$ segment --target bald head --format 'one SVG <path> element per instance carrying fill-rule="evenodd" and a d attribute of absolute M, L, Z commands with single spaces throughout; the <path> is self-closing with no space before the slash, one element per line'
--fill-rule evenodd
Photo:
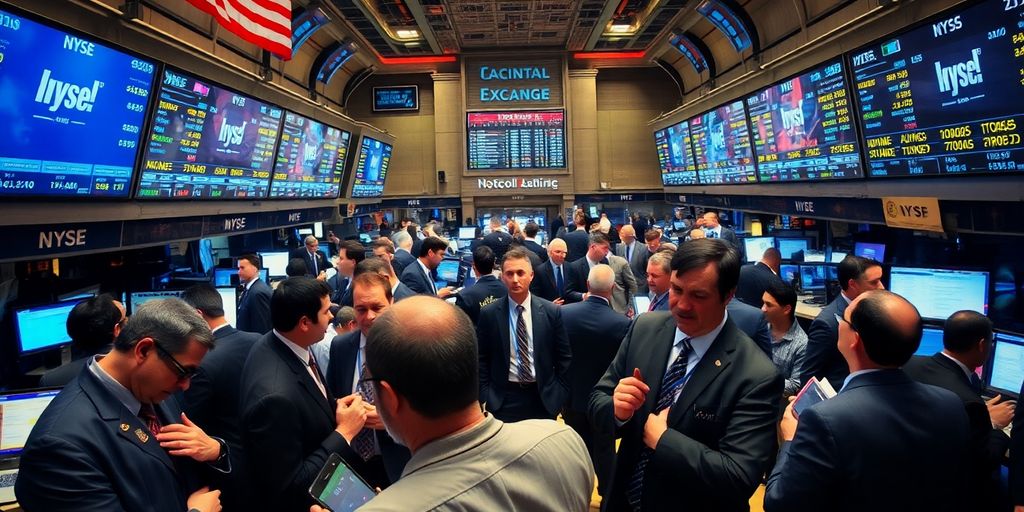
<path fill-rule="evenodd" d="M 760 261 L 770 267 L 774 272 L 779 273 L 781 262 L 781 254 L 779 250 L 773 247 L 772 247 L 765 250 Z"/>
<path fill-rule="evenodd" d="M 615 275 L 613 270 L 609 265 L 603 264 L 598 264 L 591 268 L 587 279 L 588 290 L 591 294 L 600 296 L 610 300 L 611 294 L 615 284 Z"/>
<path fill-rule="evenodd" d="M 864 353 L 869 361 L 880 367 L 899 367 L 906 363 L 918 348 L 922 333 L 922 323 L 918 311 L 911 303 L 901 296 L 885 290 L 874 290 L 860 294 L 850 305 L 845 313 L 852 334 L 860 338 Z"/>
<path fill-rule="evenodd" d="M 629 244 L 636 240 L 636 232 L 634 227 L 630 224 L 625 224 L 619 231 L 620 238 L 624 244 Z"/>

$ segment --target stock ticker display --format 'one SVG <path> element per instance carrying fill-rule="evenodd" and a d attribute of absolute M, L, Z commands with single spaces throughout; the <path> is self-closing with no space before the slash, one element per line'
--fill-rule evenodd
<path fill-rule="evenodd" d="M 361 141 L 354 177 L 352 194 L 353 198 L 379 197 L 383 196 L 383 190 L 392 153 L 393 145 L 368 137 L 364 136 Z"/>
<path fill-rule="evenodd" d="M 807 72 L 764 89 L 746 100 L 752 131 L 760 182 L 775 182 L 862 177 L 859 145 L 853 121 L 853 106 L 848 92 L 842 61 L 836 60 L 819 66 Z"/>
<path fill-rule="evenodd" d="M 121 52 L 96 41 L 59 30 L 4 10 L 0 11 L 0 129 L 0 197 L 26 196 L 45 197 L 89 197 L 128 198 L 155 70 L 154 62 Z"/>
<path fill-rule="evenodd" d="M 566 168 L 564 111 L 516 111 L 512 112 L 472 112 L 467 114 L 468 168 L 472 170 Z"/>
<path fill-rule="evenodd" d="M 684 121 L 655 132 L 655 139 L 661 171 L 663 185 L 688 185 L 697 184 L 697 172 L 691 142 L 691 138 L 688 123 Z"/>
<path fill-rule="evenodd" d="M 141 199 L 160 198 L 222 199 L 235 198 L 257 199 L 268 197 L 275 147 L 284 114 L 281 108 L 202 81 L 184 73 L 165 69 L 143 161 L 137 197 Z"/>
<path fill-rule="evenodd" d="M 707 112 L 690 120 L 689 127 L 699 180 L 700 184 L 722 184 L 757 183 L 757 175 L 752 154 L 748 125 L 742 101 L 737 100 Z"/>
<path fill-rule="evenodd" d="M 1021 138 L 1024 109 L 1024 0 L 989 0 L 857 50 L 850 54 L 858 99 L 859 112 L 865 141 L 869 176 L 875 177 L 1019 172 L 1024 169 L 1024 155 Z"/>
<path fill-rule="evenodd" d="M 270 193 L 270 198 L 334 198 L 338 197 L 351 135 L 348 131 L 341 130 L 291 112 L 287 112 L 281 132 L 281 139 L 277 153 Z"/>

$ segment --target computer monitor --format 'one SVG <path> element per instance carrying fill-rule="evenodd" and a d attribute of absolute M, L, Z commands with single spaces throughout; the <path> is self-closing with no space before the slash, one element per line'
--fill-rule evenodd
<path fill-rule="evenodd" d="M 673 230 L 676 231 L 680 231 L 684 230 L 686 226 L 684 221 L 678 220 L 674 221 L 673 222 Z"/>
<path fill-rule="evenodd" d="M 436 270 L 439 281 L 444 282 L 448 285 L 460 286 L 460 259 L 452 258 L 446 258 L 441 261 Z"/>
<path fill-rule="evenodd" d="M 879 262 L 884 262 L 885 248 L 887 247 L 883 244 L 877 243 L 855 242 L 854 255 L 875 260 Z"/>
<path fill-rule="evenodd" d="M 60 389 L 37 389 L 35 390 L 21 390 L 0 392 L 0 450 L 0 459 L 6 459 L 20 456 L 31 431 L 50 402 L 60 393 Z"/>
<path fill-rule="evenodd" d="M 826 261 L 825 256 L 825 251 L 821 251 L 810 249 L 806 249 L 804 252 L 804 257 L 803 261 L 810 263 L 823 263 Z"/>
<path fill-rule="evenodd" d="M 1024 335 L 997 331 L 994 336 L 995 340 L 989 375 L 988 386 L 1000 393 L 1017 397 L 1024 379 Z"/>
<path fill-rule="evenodd" d="M 760 261 L 765 250 L 775 247 L 775 237 L 749 237 L 743 239 L 745 248 L 746 260 L 749 263 L 754 263 Z"/>
<path fill-rule="evenodd" d="M 780 266 L 780 276 L 786 283 L 790 283 L 800 275 L 799 266 L 790 264 L 784 264 Z"/>
<path fill-rule="evenodd" d="M 458 238 L 464 240 L 471 240 L 476 238 L 476 232 L 477 228 L 474 226 L 469 226 L 465 227 L 460 227 L 458 231 Z"/>
<path fill-rule="evenodd" d="M 237 287 L 233 286 L 229 286 L 227 287 L 218 287 L 217 290 L 221 296 L 225 315 L 225 319 L 232 327 L 236 327 L 237 299 Z"/>
<path fill-rule="evenodd" d="M 844 259 L 845 259 L 848 254 L 847 252 L 835 251 L 830 252 L 830 262 L 835 264 L 839 263 Z"/>
<path fill-rule="evenodd" d="M 97 296 L 100 291 L 100 284 L 95 284 L 89 286 L 74 290 L 58 295 L 57 300 L 59 301 L 76 300 L 80 300 Z"/>
<path fill-rule="evenodd" d="M 835 265 L 826 265 L 827 275 L 827 279 L 830 281 L 838 281 L 838 267 Z"/>
<path fill-rule="evenodd" d="M 827 272 L 825 265 L 800 265 L 801 288 L 805 291 L 825 291 Z"/>
<path fill-rule="evenodd" d="M 922 332 L 920 344 L 914 355 L 925 356 L 931 356 L 943 350 L 943 329 L 935 327 L 925 327 Z"/>
<path fill-rule="evenodd" d="M 237 269 L 227 268 L 216 268 L 214 271 L 213 285 L 216 287 L 237 286 L 239 283 L 237 275 Z"/>
<path fill-rule="evenodd" d="M 82 300 L 79 299 L 15 310 L 15 325 L 19 342 L 19 352 L 23 354 L 57 348 L 70 343 L 71 339 L 66 330 L 66 323 L 71 310 Z"/>
<path fill-rule="evenodd" d="M 212 240 L 208 239 L 200 239 L 198 242 L 198 253 L 203 273 L 208 274 L 217 265 L 214 257 Z"/>
<path fill-rule="evenodd" d="M 780 237 L 776 239 L 778 249 L 782 260 L 790 260 L 793 258 L 793 254 L 800 251 L 807 251 L 810 247 L 810 240 L 806 238 L 784 238 Z"/>
<path fill-rule="evenodd" d="M 953 313 L 960 310 L 972 310 L 985 315 L 988 311 L 989 272 L 975 271 L 919 268 L 892 267 L 890 271 L 890 290 L 904 297 L 917 308 L 923 319 L 945 320 Z"/>
<path fill-rule="evenodd" d="M 262 268 L 268 269 L 270 277 L 283 277 L 287 276 L 286 269 L 289 259 L 289 253 L 286 251 L 278 252 L 262 252 L 258 253 L 262 261 Z"/>
<path fill-rule="evenodd" d="M 156 299 L 162 299 L 174 297 L 179 298 L 183 292 L 182 290 L 174 290 L 170 291 L 160 291 L 132 292 L 129 296 L 129 308 L 132 313 L 133 314 L 138 311 L 138 308 L 146 302 Z"/>

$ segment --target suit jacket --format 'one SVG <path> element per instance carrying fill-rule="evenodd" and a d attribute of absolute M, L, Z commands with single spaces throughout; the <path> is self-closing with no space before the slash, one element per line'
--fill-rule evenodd
<path fill-rule="evenodd" d="M 568 287 L 567 282 L 569 267 L 569 263 L 566 259 L 562 266 L 563 278 L 563 292 L 559 294 L 556 284 L 553 267 L 553 262 L 550 260 L 535 268 L 533 280 L 531 283 L 531 293 L 549 301 L 553 301 L 564 295 Z"/>
<path fill-rule="evenodd" d="M 638 287 L 637 293 L 648 293 L 649 291 L 646 280 L 647 276 L 647 266 L 651 253 L 643 242 L 639 239 L 634 242 L 634 247 L 631 255 L 628 261 Z M 626 244 L 623 243 L 616 246 L 615 251 L 615 255 L 626 258 Z"/>
<path fill-rule="evenodd" d="M 87 365 L 89 360 L 98 354 L 107 354 L 112 348 L 112 344 L 80 357 L 78 357 L 67 364 L 51 369 L 44 373 L 39 382 L 39 387 L 62 387 L 71 382 Z"/>
<path fill-rule="evenodd" d="M 608 256 L 608 263 L 614 271 L 615 279 L 615 283 L 612 296 L 612 308 L 617 312 L 624 315 L 631 306 L 633 297 L 638 293 L 638 284 L 628 263 L 624 258 L 610 254 Z"/>
<path fill-rule="evenodd" d="M 409 252 L 402 249 L 396 249 L 392 263 L 395 269 L 396 275 L 401 276 L 403 271 L 409 264 L 414 263 L 417 258 Z"/>
<path fill-rule="evenodd" d="M 222 438 L 229 447 L 232 472 L 227 475 L 214 475 L 219 488 L 224 491 L 221 498 L 227 508 L 248 508 L 248 480 L 241 431 L 239 404 L 241 379 L 241 373 L 250 350 L 261 337 L 257 334 L 236 330 L 228 324 L 214 332 L 215 346 L 203 359 L 196 374 L 191 379 L 189 388 L 181 396 L 182 405 L 191 420 L 202 428 L 207 434 Z"/>
<path fill-rule="evenodd" d="M 415 261 L 407 266 L 399 278 L 401 282 L 414 292 L 418 294 L 434 295 L 433 287 L 430 279 L 424 272 L 422 267 Z"/>
<path fill-rule="evenodd" d="M 567 248 L 567 253 L 566 262 L 574 262 L 585 257 L 589 247 L 589 235 L 585 229 L 577 229 L 560 236 L 566 242 Z"/>
<path fill-rule="evenodd" d="M 736 300 L 731 300 L 727 307 L 727 310 L 731 318 L 740 329 L 749 337 L 771 358 L 771 332 L 763 312 L 759 309 Z"/>
<path fill-rule="evenodd" d="M 302 258 L 306 265 L 306 276 L 315 277 L 321 272 L 331 267 L 330 263 L 328 262 L 323 253 L 318 250 L 311 256 L 304 246 L 294 250 L 289 253 L 289 259 Z M 314 258 L 316 266 L 314 270 Z"/>
<path fill-rule="evenodd" d="M 763 304 L 762 298 L 764 293 L 772 284 L 781 280 L 768 266 L 760 262 L 750 265 L 741 266 L 739 279 L 735 294 L 736 298 L 756 308 L 760 308 Z"/>
<path fill-rule="evenodd" d="M 83 370 L 76 379 L 72 380 L 48 406 L 31 432 L 22 455 L 15 491 L 21 506 L 27 511 L 132 511 L 136 510 L 178 512 L 186 510 L 186 497 L 200 487 L 198 476 L 203 467 L 190 459 L 170 456 L 159 444 L 141 419 L 122 404 L 91 371 Z M 180 423 L 180 409 L 173 396 L 155 407 L 162 424 Z"/>
<path fill-rule="evenodd" d="M 570 399 L 566 409 L 581 413 L 587 412 L 591 392 L 614 358 L 631 324 L 627 317 L 609 312 L 610 304 L 601 297 L 591 296 L 585 301 L 561 307 L 562 318 L 574 356 L 570 364 L 569 377 Z"/>
<path fill-rule="evenodd" d="M 793 442 L 785 443 L 767 483 L 764 504 L 766 512 L 782 511 L 789 512 L 828 510 L 847 511 L 949 511 L 976 510 L 961 501 L 965 484 L 964 475 L 968 444 L 968 422 L 962 402 L 948 390 L 914 382 L 900 370 L 883 370 L 856 376 L 836 397 L 803 410 Z"/>
<path fill-rule="evenodd" d="M 236 321 L 236 326 L 238 330 L 260 334 L 264 334 L 273 329 L 271 320 L 270 303 L 273 291 L 268 284 L 257 278 L 244 294 L 239 303 Z"/>
<path fill-rule="evenodd" d="M 999 507 L 993 498 L 999 494 L 998 485 L 993 478 L 993 472 L 1000 468 L 1005 453 L 1010 443 L 1010 438 L 1000 429 L 993 429 L 987 406 L 977 389 L 972 388 L 970 381 L 961 368 L 953 361 L 941 353 L 930 356 L 914 356 L 903 368 L 904 372 L 915 381 L 943 388 L 953 392 L 963 403 L 969 422 L 971 438 L 969 457 L 970 463 L 969 485 L 968 489 L 971 493 L 971 502 L 979 504 L 984 510 L 994 510 Z"/>
<path fill-rule="evenodd" d="M 589 274 L 590 266 L 586 257 L 584 257 L 563 266 L 563 270 L 566 290 L 564 294 L 565 303 L 571 303 L 580 302 L 587 291 L 587 281 Z M 599 263 L 608 263 L 607 259 Z M 568 258 L 564 261 L 569 262 Z"/>
<path fill-rule="evenodd" d="M 1014 414 L 1013 429 L 1017 429 L 1018 434 L 1011 437 L 1010 445 L 1009 476 L 1009 486 L 1010 496 L 1013 504 L 1024 504 L 1024 436 L 1018 433 L 1024 432 L 1024 414 L 1018 415 Z M 1018 396 L 1024 396 L 1024 385 L 1022 385 L 1022 390 Z"/>
<path fill-rule="evenodd" d="M 339 453 L 348 462 L 362 461 L 336 430 L 335 400 L 328 387 L 326 399 L 302 362 L 272 331 L 261 338 L 251 350 L 242 372 L 240 405 L 243 429 L 242 434 L 255 499 L 265 510 L 307 510 L 313 502 L 307 490 L 331 453 Z"/>
<path fill-rule="evenodd" d="M 508 232 L 498 230 L 500 231 L 493 231 L 484 237 L 481 242 L 482 244 L 491 248 L 495 255 L 495 261 L 499 263 L 503 260 L 505 254 L 509 249 L 512 242 L 512 237 Z"/>
<path fill-rule="evenodd" d="M 668 430 L 661 438 L 646 467 L 642 503 L 643 511 L 678 511 L 680 496 L 684 496 L 687 510 L 739 512 L 749 510 L 749 498 L 757 488 L 775 450 L 776 428 L 784 382 L 772 363 L 729 319 L 695 368 L 668 416 Z M 645 446 L 642 440 L 645 422 L 655 406 L 677 327 L 671 313 L 651 312 L 638 316 L 613 361 L 590 395 L 589 416 L 594 428 L 622 438 L 610 494 L 604 498 L 603 510 L 628 510 L 627 494 L 638 459 Z M 612 405 L 612 394 L 620 379 L 633 374 L 636 367 L 650 387 L 644 405 L 618 429 Z"/>
<path fill-rule="evenodd" d="M 354 393 L 353 382 L 355 378 L 356 366 L 361 334 L 359 329 L 345 334 L 337 336 L 332 340 L 330 349 L 331 353 L 326 382 L 333 395 L 337 397 L 343 397 Z M 401 475 L 403 470 L 411 455 L 408 449 L 395 443 L 391 437 L 384 431 L 373 431 L 380 449 L 386 472 L 391 482 L 397 481 Z M 354 468 L 358 472 L 360 466 L 366 464 L 360 460 Z"/>
<path fill-rule="evenodd" d="M 734 248 L 742 252 L 743 252 L 744 245 L 740 244 L 737 236 L 733 230 L 724 226 L 721 226 L 720 234 L 718 238 L 726 241 L 732 244 Z"/>
<path fill-rule="evenodd" d="M 570 346 L 562 321 L 559 307 L 544 299 L 530 295 L 535 376 L 542 401 L 547 411 L 554 417 L 560 411 L 568 399 L 567 375 L 572 356 Z M 489 411 L 500 411 L 508 382 L 511 353 L 511 341 L 509 316 L 511 299 L 506 295 L 490 306 L 481 309 L 477 330 L 479 347 L 480 373 L 480 400 L 486 403 Z"/>
<path fill-rule="evenodd" d="M 482 276 L 474 285 L 465 288 L 459 292 L 456 296 L 455 304 L 463 310 L 469 317 L 475 326 L 479 318 L 480 309 L 495 302 L 502 297 L 507 296 L 508 290 L 502 281 L 491 275 Z"/>
<path fill-rule="evenodd" d="M 549 257 L 545 248 L 536 242 L 532 240 L 524 240 L 523 245 L 528 249 L 536 254 L 540 259 L 542 263 L 548 261 Z"/>
<path fill-rule="evenodd" d="M 834 315 L 843 315 L 848 304 L 843 296 L 839 296 L 821 310 L 819 314 L 811 324 L 807 332 L 808 338 L 803 371 L 800 379 L 802 383 L 806 383 L 813 375 L 819 379 L 827 378 L 833 386 L 840 385 L 849 373 L 848 365 L 837 348 L 838 332 L 838 322 Z"/>
<path fill-rule="evenodd" d="M 330 299 L 332 303 L 340 305 L 347 288 L 349 279 L 343 276 L 339 272 L 326 281 L 331 291 Z"/>
<path fill-rule="evenodd" d="M 417 295 L 417 293 L 410 289 L 410 288 L 400 281 L 393 291 L 393 301 L 396 302 L 402 299 L 413 296 Z"/>

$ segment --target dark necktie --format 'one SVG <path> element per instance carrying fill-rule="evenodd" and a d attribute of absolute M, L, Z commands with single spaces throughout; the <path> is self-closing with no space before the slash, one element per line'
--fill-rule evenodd
<path fill-rule="evenodd" d="M 159 434 L 161 429 L 161 425 L 153 405 L 148 403 L 142 403 L 138 415 L 146 424 L 150 431 L 154 435 Z"/>
<path fill-rule="evenodd" d="M 239 304 L 242 302 L 245 297 L 248 290 L 245 284 L 240 284 L 238 288 L 238 298 L 237 300 Z"/>
<path fill-rule="evenodd" d="M 312 259 L 313 276 L 317 276 L 319 272 L 318 273 L 317 259 L 314 254 L 309 254 L 311 261 Z"/>
<path fill-rule="evenodd" d="M 555 267 L 555 275 L 557 292 L 559 297 L 563 296 L 564 286 L 564 281 L 562 272 L 560 264 Z"/>
<path fill-rule="evenodd" d="M 351 446 L 364 460 L 368 460 L 374 456 L 376 451 L 373 433 L 373 430 L 369 428 L 363 428 L 353 439 Z M 357 391 L 364 401 L 373 406 L 375 402 L 375 396 L 370 381 L 366 380 L 367 376 L 366 370 L 365 359 L 361 366 Z"/>
<path fill-rule="evenodd" d="M 652 300 L 649 306 L 648 312 L 656 311 L 655 310 L 659 302 L 659 300 L 658 296 L 655 296 L 654 300 Z"/>
<path fill-rule="evenodd" d="M 632 246 L 632 244 L 627 244 L 626 247 L 626 258 L 627 262 L 631 262 Z"/>
<path fill-rule="evenodd" d="M 311 352 L 310 351 L 308 359 L 308 364 L 316 381 L 325 397 L 326 399 L 326 388 L 324 384 L 323 378 L 320 372 L 317 364 Z"/>
<path fill-rule="evenodd" d="M 980 394 L 984 392 L 984 385 L 982 380 L 976 373 L 972 372 L 969 378 L 972 389 L 977 393 Z"/>
<path fill-rule="evenodd" d="M 657 414 L 674 403 L 679 391 L 689 378 L 692 373 L 687 373 L 687 364 L 692 347 L 690 338 L 685 338 L 681 341 L 682 348 L 679 354 L 669 367 L 664 376 L 653 413 Z M 645 470 L 653 451 L 645 446 L 641 452 L 634 470 L 627 493 L 627 499 L 633 510 L 640 510 Z"/>
<path fill-rule="evenodd" d="M 531 366 L 532 366 L 529 354 L 528 337 L 527 329 L 524 317 L 525 309 L 522 305 L 516 305 L 517 314 L 516 329 L 516 336 L 518 360 L 517 373 L 518 378 L 521 383 L 534 382 Z"/>

